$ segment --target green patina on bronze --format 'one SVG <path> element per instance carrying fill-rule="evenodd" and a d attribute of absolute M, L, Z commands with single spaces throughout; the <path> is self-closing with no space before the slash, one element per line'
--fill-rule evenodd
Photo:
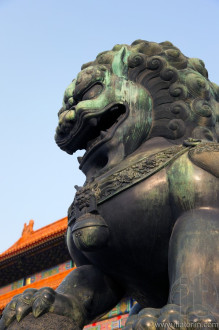
<path fill-rule="evenodd" d="M 217 119 L 219 115 L 219 108 L 217 100 L 219 96 L 218 86 L 210 82 L 204 64 L 201 60 L 187 58 L 178 49 L 168 42 L 158 44 L 146 42 L 140 40 L 130 45 L 116 45 L 112 51 L 100 53 L 95 60 L 84 65 L 76 80 L 66 90 L 63 103 L 63 107 L 60 111 L 60 127 L 58 128 L 57 141 L 61 148 L 70 153 L 74 152 L 74 146 L 69 142 L 67 134 L 65 138 L 60 139 L 59 134 L 70 121 L 77 120 L 77 113 L 88 111 L 87 117 L 100 113 L 113 102 L 123 104 L 127 102 L 131 110 L 124 127 L 127 133 L 121 132 L 119 139 L 124 143 L 127 152 L 126 144 L 131 143 L 134 149 L 139 143 L 139 136 L 145 140 L 156 136 L 160 136 L 181 142 L 186 138 L 192 137 L 205 140 L 213 141 L 217 140 Z M 82 92 L 98 83 L 102 84 L 103 90 L 93 98 L 82 100 L 79 91 L 80 84 Z M 130 128 L 129 120 L 133 120 L 133 116 L 139 116 L 134 127 Z M 143 127 L 143 122 L 148 124 L 145 128 L 145 134 L 142 133 Z M 70 110 L 73 106 L 74 112 Z M 68 117 L 65 111 L 69 112 Z M 77 141 L 77 135 L 74 140 Z"/>
<path fill-rule="evenodd" d="M 176 203 L 180 203 L 181 206 L 184 211 L 189 210 L 194 208 L 195 204 L 195 192 L 193 189 L 193 185 L 191 185 L 192 177 L 193 179 L 194 166 L 187 159 L 187 154 L 186 156 L 180 157 L 171 167 L 168 172 L 168 176 L 170 184 L 170 190 L 173 197 Z"/>
<path fill-rule="evenodd" d="M 189 322 L 198 321 L 212 325 L 214 320 L 219 321 L 219 302 L 216 298 L 219 291 L 219 179 L 218 165 L 219 161 L 219 87 L 208 79 L 208 74 L 201 60 L 187 57 L 169 41 L 159 43 L 137 40 L 130 45 L 117 45 L 111 50 L 99 54 L 94 61 L 84 64 L 81 71 L 65 91 L 62 107 L 59 112 L 59 121 L 55 138 L 59 147 L 71 155 L 78 150 L 85 150 L 84 156 L 79 157 L 80 169 L 86 174 L 86 181 L 83 187 L 76 187 L 77 192 L 68 212 L 67 244 L 70 254 L 78 266 L 63 282 L 56 291 L 47 288 L 37 293 L 37 301 L 31 291 L 28 308 L 23 305 L 24 296 L 16 297 L 4 313 L 0 324 L 13 322 L 16 313 L 19 320 L 32 310 L 35 316 L 48 312 L 64 315 L 72 319 L 80 329 L 114 307 L 123 296 L 132 296 L 138 303 L 135 312 L 145 308 L 141 313 L 129 319 L 125 329 L 137 330 L 143 327 L 154 330 L 156 322 Z M 200 276 L 208 280 L 208 290 L 203 293 Z M 18 312 L 14 307 L 17 302 L 20 307 Z"/>
<path fill-rule="evenodd" d="M 127 47 L 122 47 L 115 55 L 113 59 L 112 68 L 113 73 L 119 77 L 122 77 L 127 78 L 128 74 L 128 58 L 130 54 L 130 51 L 128 51 Z"/>

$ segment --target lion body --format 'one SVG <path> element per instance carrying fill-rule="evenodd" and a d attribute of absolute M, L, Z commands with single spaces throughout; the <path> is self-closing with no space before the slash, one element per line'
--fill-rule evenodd
<path fill-rule="evenodd" d="M 75 198 L 69 209 L 67 239 L 69 252 L 78 267 L 61 284 L 56 291 L 46 288 L 37 293 L 30 290 L 27 296 L 16 297 L 6 309 L 0 324 L 10 324 L 16 316 L 21 319 L 31 310 L 36 317 L 47 311 L 71 317 L 79 328 L 101 316 L 115 306 L 121 298 L 128 295 L 136 299 L 139 304 L 138 310 L 143 309 L 138 315 L 129 317 L 126 329 L 154 329 L 156 322 L 171 322 L 178 325 L 185 321 L 207 323 L 211 325 L 219 319 L 219 220 L 219 87 L 209 81 L 207 71 L 202 60 L 188 58 L 169 42 L 157 43 L 138 40 L 131 45 L 116 45 L 112 50 L 99 54 L 95 60 L 82 66 L 82 70 L 66 90 L 61 110 L 55 138 L 59 147 L 71 155 L 78 149 L 87 151 L 79 159 L 80 167 L 87 177 L 84 187 L 77 187 Z M 21 307 L 16 311 L 15 304 Z"/>

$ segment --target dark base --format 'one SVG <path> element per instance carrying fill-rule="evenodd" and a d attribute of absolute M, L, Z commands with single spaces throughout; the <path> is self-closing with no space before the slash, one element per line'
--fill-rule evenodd
<path fill-rule="evenodd" d="M 45 314 L 38 318 L 35 318 L 31 313 L 18 323 L 16 319 L 7 329 L 10 330 L 61 330 L 81 330 L 74 322 L 74 321 L 66 317 L 60 315 L 49 313 Z"/>

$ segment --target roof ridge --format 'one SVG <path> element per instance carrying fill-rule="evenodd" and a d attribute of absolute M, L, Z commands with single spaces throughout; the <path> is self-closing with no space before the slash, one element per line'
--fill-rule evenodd
<path fill-rule="evenodd" d="M 0 262 L 3 260 L 7 259 L 7 257 L 9 257 L 13 254 L 19 254 L 19 250 L 21 252 L 23 252 L 24 248 L 27 248 L 24 250 L 28 250 L 28 245 L 30 250 L 32 247 L 37 245 L 37 242 L 44 242 L 55 236 L 57 234 L 67 229 L 67 217 L 64 217 L 50 224 L 40 228 L 35 231 L 34 232 L 33 227 L 34 221 L 32 220 L 31 219 L 28 225 L 25 223 L 23 228 L 22 235 L 12 246 L 5 251 L 0 254 Z M 48 229 L 50 228 L 51 230 Z"/>

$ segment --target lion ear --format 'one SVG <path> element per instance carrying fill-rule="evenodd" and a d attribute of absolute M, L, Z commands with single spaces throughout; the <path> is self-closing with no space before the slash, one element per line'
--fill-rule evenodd
<path fill-rule="evenodd" d="M 128 47 L 123 46 L 115 55 L 112 64 L 112 70 L 114 74 L 120 77 L 127 77 L 128 71 L 128 57 L 130 53 L 127 48 Z"/>

